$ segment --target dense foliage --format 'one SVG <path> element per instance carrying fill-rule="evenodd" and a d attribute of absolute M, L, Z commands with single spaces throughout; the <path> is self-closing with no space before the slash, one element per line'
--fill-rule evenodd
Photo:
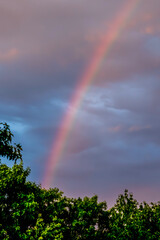
<path fill-rule="evenodd" d="M 15 161 L 13 167 L 9 167 L 5 164 L 0 163 L 0 239 L 11 240 L 29 239 L 48 240 L 107 240 L 113 239 L 122 240 L 137 240 L 160 239 L 160 203 L 155 204 L 151 203 L 150 205 L 145 202 L 139 204 L 127 190 L 119 196 L 114 207 L 108 210 L 105 202 L 98 203 L 97 195 L 90 198 L 86 197 L 83 199 L 71 199 L 66 197 L 56 188 L 47 190 L 36 184 L 26 179 L 30 172 L 30 168 L 24 169 L 21 154 L 21 145 L 12 146 L 12 134 L 7 124 L 1 124 L 0 133 L 0 155 Z M 15 162 L 20 159 L 20 164 Z"/>

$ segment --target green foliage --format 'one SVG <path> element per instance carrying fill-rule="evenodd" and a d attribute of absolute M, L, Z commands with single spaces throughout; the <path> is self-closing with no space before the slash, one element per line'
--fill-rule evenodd
<path fill-rule="evenodd" d="M 104 237 L 104 233 L 107 227 L 108 221 L 107 222 L 108 216 L 108 214 L 106 210 L 106 202 L 98 203 L 98 199 L 97 196 L 95 196 L 91 198 L 86 197 L 82 200 L 81 198 L 75 199 L 68 199 L 68 205 L 67 203 L 68 211 L 68 216 L 66 219 L 66 223 L 69 227 L 69 237 L 71 237 L 67 239 L 101 239 L 100 236 Z"/>
<path fill-rule="evenodd" d="M 61 222 L 63 220 L 57 220 L 59 219 L 55 216 L 50 224 L 46 224 L 41 216 L 41 214 L 39 214 L 35 225 L 34 227 L 28 229 L 24 235 L 23 233 L 23 239 L 34 239 L 45 240 L 52 239 L 59 240 L 63 239 L 62 231 L 62 227 Z"/>
<path fill-rule="evenodd" d="M 107 206 L 106 202 L 98 202 L 98 197 L 94 196 L 91 198 L 86 197 L 83 199 L 71 199 L 66 197 L 56 188 L 47 190 L 36 184 L 27 180 L 30 170 L 29 168 L 24 169 L 22 160 L 18 165 L 15 159 L 21 159 L 20 151 L 19 154 L 11 144 L 13 136 L 7 124 L 3 124 L 3 128 L 0 128 L 0 144 L 1 148 L 0 155 L 5 156 L 10 160 L 15 160 L 13 167 L 9 167 L 5 164 L 0 163 L 0 239 L 11 240 L 19 240 L 23 239 L 34 240 L 103 240 L 110 240 L 114 239 L 119 240 L 156 240 L 160 239 L 160 202 L 148 204 L 144 202 L 140 204 L 134 199 L 132 194 L 125 190 L 123 194 L 119 195 L 115 205 L 111 209 L 107 210 Z"/>

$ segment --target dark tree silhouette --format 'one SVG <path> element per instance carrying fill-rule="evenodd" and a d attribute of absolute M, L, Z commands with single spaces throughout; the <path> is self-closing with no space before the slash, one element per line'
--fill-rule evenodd
<path fill-rule="evenodd" d="M 5 157 L 10 160 L 12 160 L 16 163 L 18 159 L 22 160 L 22 146 L 19 144 L 12 144 L 12 138 L 14 137 L 13 133 L 11 133 L 9 125 L 6 123 L 0 123 L 0 156 Z"/>

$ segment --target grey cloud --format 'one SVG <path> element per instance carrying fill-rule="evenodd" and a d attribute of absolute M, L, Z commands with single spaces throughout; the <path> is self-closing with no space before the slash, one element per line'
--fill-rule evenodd
<path fill-rule="evenodd" d="M 142 200 L 153 200 L 159 199 L 157 182 L 159 182 L 159 146 L 160 142 L 159 127 L 160 116 L 159 99 L 160 86 L 159 81 L 159 36 L 159 0 L 154 0 L 154 4 L 148 0 L 144 0 L 138 5 L 121 33 L 104 59 L 78 111 L 72 131 L 67 141 L 64 154 L 59 161 L 53 180 L 52 186 L 57 186 L 67 194 L 79 196 L 98 194 L 102 200 L 106 199 L 110 203 L 126 188 L 132 191 Z M 35 0 L 13 1 L 3 0 L 0 4 L 0 30 L 1 34 L 0 69 L 0 105 L 1 121 L 6 121 L 10 123 L 18 141 L 24 146 L 24 158 L 25 166 L 32 166 L 31 179 L 41 182 L 45 165 L 46 165 L 62 119 L 69 106 L 70 100 L 79 79 L 83 74 L 92 58 L 95 50 L 99 45 L 102 38 L 107 32 L 114 18 L 122 8 L 126 1 L 116 1 L 93 0 L 91 4 L 86 0 L 78 1 L 65 1 Z M 9 59 L 9 53 L 14 55 L 11 49 L 16 49 L 17 55 Z"/>

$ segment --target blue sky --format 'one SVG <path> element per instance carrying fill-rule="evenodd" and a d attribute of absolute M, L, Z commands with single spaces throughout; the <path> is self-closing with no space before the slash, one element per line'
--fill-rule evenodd
<path fill-rule="evenodd" d="M 77 114 L 75 123 L 66 145 L 65 151 L 56 168 L 53 178 L 52 187 L 58 187 L 68 196 L 74 197 L 97 194 L 100 200 L 105 200 L 112 206 L 118 194 L 122 193 L 125 188 L 129 189 L 139 201 L 158 201 L 160 197 L 159 189 L 160 173 L 160 104 L 160 4 L 159 0 L 140 0 L 122 32 L 112 47 L 111 51 L 103 61 L 93 82 L 85 96 Z M 69 100 L 73 94 L 79 78 L 85 70 L 98 44 L 115 18 L 128 1 L 112 0 L 105 1 L 101 0 L 67 0 L 56 1 L 46 0 L 16 0 L 1 0 L 0 5 L 0 30 L 1 34 L 0 53 L 0 120 L 9 123 L 17 141 L 23 145 L 23 155 L 25 166 L 31 166 L 30 179 L 38 183 L 42 182 L 45 167 L 59 126 L 69 104 Z"/>

